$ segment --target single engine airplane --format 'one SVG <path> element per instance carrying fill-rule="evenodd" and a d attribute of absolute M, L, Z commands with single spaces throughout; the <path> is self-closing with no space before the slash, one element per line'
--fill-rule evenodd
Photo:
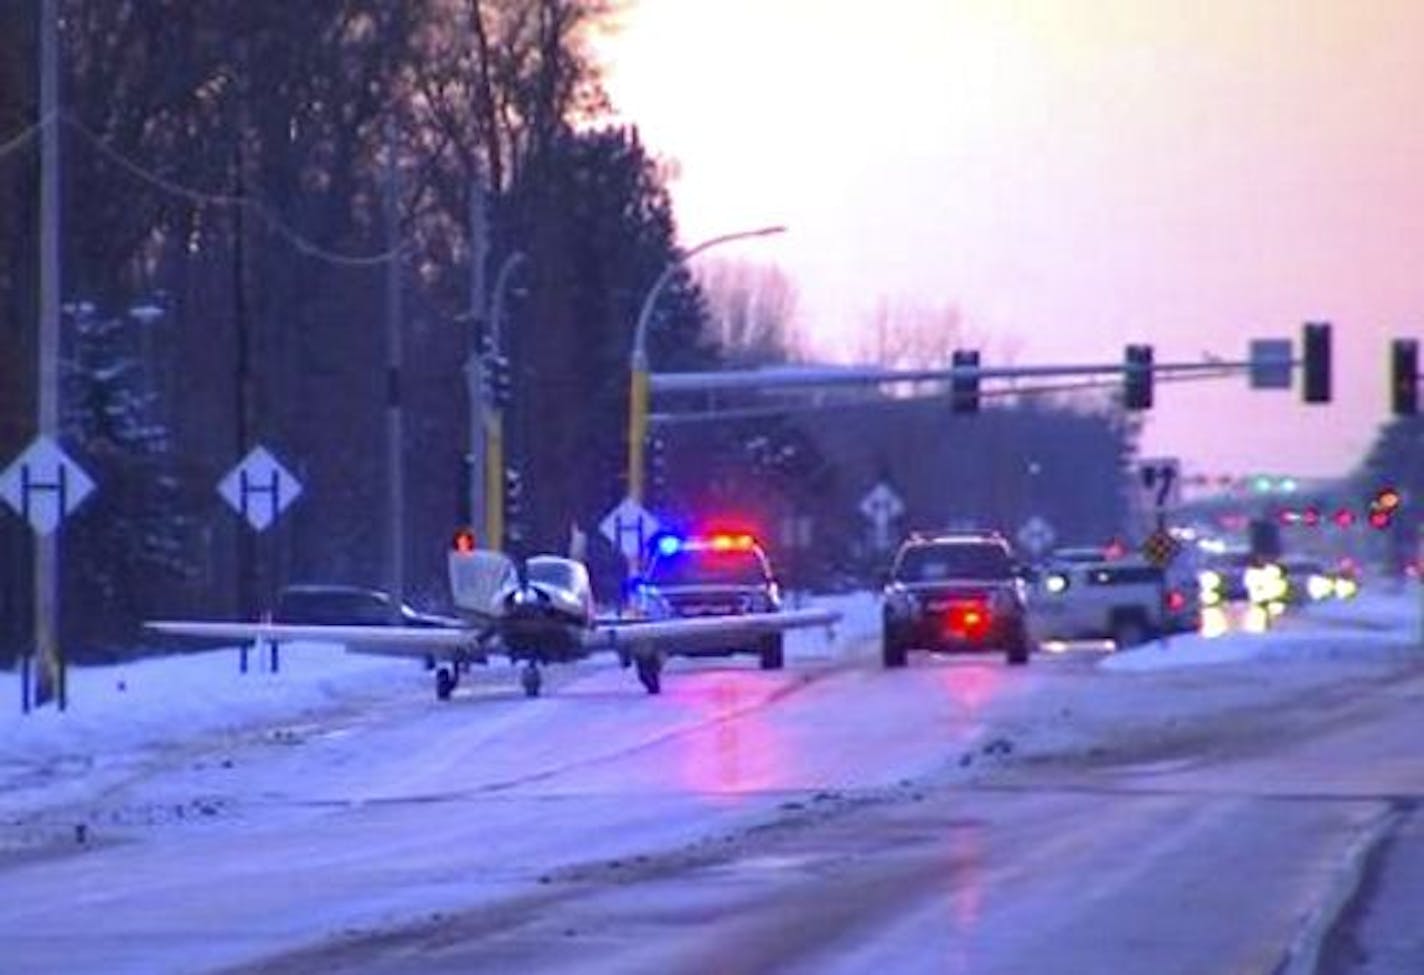
<path fill-rule="evenodd" d="M 639 680 L 650 694 L 660 693 L 663 653 L 668 649 L 690 650 L 744 638 L 753 641 L 770 633 L 836 623 L 840 614 L 823 608 L 676 619 L 605 619 L 596 616 L 588 570 L 580 560 L 544 554 L 520 561 L 496 551 L 477 549 L 469 532 L 459 532 L 448 556 L 449 580 L 454 603 L 464 626 L 447 628 L 363 625 L 288 624 L 279 622 L 153 621 L 146 625 L 155 632 L 188 637 L 268 642 L 315 641 L 343 643 L 353 652 L 405 655 L 439 662 L 434 671 L 436 696 L 448 700 L 467 666 L 498 654 L 523 665 L 521 680 L 526 696 L 537 697 L 542 686 L 540 666 L 584 659 L 598 653 L 616 653 L 624 666 L 635 665 Z"/>

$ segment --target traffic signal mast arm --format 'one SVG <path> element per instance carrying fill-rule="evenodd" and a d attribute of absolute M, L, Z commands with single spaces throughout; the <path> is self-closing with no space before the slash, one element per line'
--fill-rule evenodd
<path fill-rule="evenodd" d="M 1122 361 L 1104 364 L 1023 366 L 952 366 L 928 369 L 893 369 L 880 367 L 832 366 L 788 367 L 718 372 L 655 373 L 650 376 L 650 386 L 653 393 L 670 393 L 875 385 L 910 382 L 1028 378 L 1061 378 L 1121 375 L 1132 367 Z M 1216 360 L 1200 362 L 1155 363 L 1151 371 L 1160 375 L 1218 374 L 1230 371 L 1247 371 L 1252 366 L 1249 360 Z"/>

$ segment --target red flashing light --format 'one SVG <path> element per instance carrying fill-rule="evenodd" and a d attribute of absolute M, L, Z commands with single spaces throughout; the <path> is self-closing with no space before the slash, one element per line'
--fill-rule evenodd
<path fill-rule="evenodd" d="M 755 546 L 755 540 L 753 536 L 745 533 L 737 534 L 724 534 L 713 535 L 710 540 L 711 548 L 715 551 L 723 552 L 730 551 L 749 551 Z"/>
<path fill-rule="evenodd" d="M 454 551 L 463 554 L 467 554 L 473 552 L 476 547 L 476 540 L 473 531 L 467 528 L 463 528 L 456 531 L 452 540 L 452 547 Z"/>
<path fill-rule="evenodd" d="M 1186 597 L 1180 590 L 1172 589 L 1167 593 L 1166 600 L 1166 607 L 1169 612 L 1181 612 L 1186 606 Z"/>
<path fill-rule="evenodd" d="M 1335 525 L 1341 528 L 1348 528 L 1353 526 L 1355 522 L 1355 515 L 1353 511 L 1347 508 L 1340 508 L 1334 513 L 1333 518 Z"/>
<path fill-rule="evenodd" d="M 1379 530 L 1383 530 L 1389 527 L 1391 521 L 1391 517 L 1389 511 L 1376 509 L 1370 512 L 1369 517 L 1369 522 L 1372 527 Z"/>

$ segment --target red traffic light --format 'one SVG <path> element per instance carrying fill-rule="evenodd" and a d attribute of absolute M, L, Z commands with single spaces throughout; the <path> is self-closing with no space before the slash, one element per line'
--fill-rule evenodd
<path fill-rule="evenodd" d="M 461 528 L 455 532 L 452 541 L 452 546 L 453 550 L 459 553 L 465 554 L 473 552 L 476 547 L 476 539 L 472 530 L 468 528 Z"/>

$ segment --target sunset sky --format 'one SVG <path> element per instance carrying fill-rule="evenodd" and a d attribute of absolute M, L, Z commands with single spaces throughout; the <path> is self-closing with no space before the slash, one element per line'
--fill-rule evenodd
<path fill-rule="evenodd" d="M 1386 353 L 1390 336 L 1418 336 L 1424 323 L 1424 176 L 1424 4 L 1415 0 L 1063 0 L 1039 2 L 1004 0 L 633 0 L 620 32 L 602 42 L 613 102 L 655 152 L 679 165 L 673 189 L 684 244 L 731 230 L 785 222 L 789 234 L 719 253 L 781 265 L 799 286 L 801 326 L 827 356 L 848 356 L 869 309 L 881 298 L 957 304 L 989 363 L 1011 352 L 1023 363 L 1118 361 L 1126 342 L 1152 342 L 1159 360 L 1243 355 L 1251 337 L 1296 337 L 1304 320 L 1331 320 L 1336 326 L 1336 404 L 1302 407 L 1298 393 L 1250 393 L 1244 379 L 1160 388 L 1145 440 L 1148 453 L 1182 455 L 1191 470 L 1212 474 L 1275 470 L 1309 476 L 1342 473 L 1355 463 L 1386 414 Z"/>

